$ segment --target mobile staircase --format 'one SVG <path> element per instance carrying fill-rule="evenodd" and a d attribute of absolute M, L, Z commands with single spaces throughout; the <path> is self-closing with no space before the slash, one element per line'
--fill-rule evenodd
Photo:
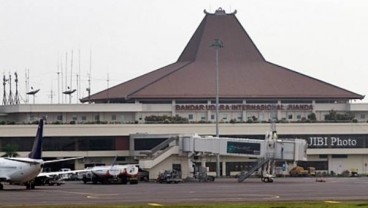
<path fill-rule="evenodd" d="M 257 164 L 248 171 L 241 171 L 240 175 L 238 177 L 238 182 L 242 182 L 246 179 L 248 178 L 255 172 L 260 168 L 262 167 L 272 159 L 269 158 L 261 158 L 263 159 L 259 159 Z M 266 174 L 264 178 L 269 178 L 271 177 L 267 177 L 267 175 Z M 272 178 L 271 180 L 267 179 L 267 183 L 269 180 L 271 183 Z"/>
<path fill-rule="evenodd" d="M 156 146 L 150 150 L 142 152 L 140 153 L 146 156 L 143 157 L 145 158 L 140 160 L 140 167 L 146 169 L 150 169 L 155 166 L 157 165 L 172 155 L 178 154 L 179 152 L 178 138 L 176 137 L 170 137 Z"/>

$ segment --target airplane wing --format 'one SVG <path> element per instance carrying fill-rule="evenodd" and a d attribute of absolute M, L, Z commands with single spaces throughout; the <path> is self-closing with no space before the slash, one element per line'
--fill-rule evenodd
<path fill-rule="evenodd" d="M 26 158 L 13 158 L 7 157 L 9 158 L 5 158 L 3 159 L 14 161 L 26 163 L 35 165 L 40 164 L 45 164 L 59 162 L 71 160 L 75 160 L 85 158 L 83 157 L 69 158 L 54 160 L 45 161 L 41 160 Z"/>
<path fill-rule="evenodd" d="M 34 180 L 36 185 L 40 185 L 39 186 L 48 184 L 49 185 L 58 185 L 58 186 L 64 183 L 64 180 L 69 179 L 70 174 L 75 174 L 83 172 L 85 172 L 85 170 L 76 170 L 72 171 L 63 171 L 49 172 L 45 172 L 39 173 L 35 179 Z"/>
<path fill-rule="evenodd" d="M 47 172 L 42 172 L 37 175 L 37 177 L 51 177 L 58 176 L 66 174 L 75 174 L 89 171 L 87 170 L 72 170 L 70 171 L 63 171 Z"/>
<path fill-rule="evenodd" d="M 5 158 L 3 159 L 14 161 L 26 163 L 37 165 L 35 164 L 42 164 L 43 161 L 41 160 L 37 160 L 26 158 Z"/>
<path fill-rule="evenodd" d="M 52 160 L 44 161 L 44 164 L 54 163 L 59 162 L 73 160 L 81 159 L 85 157 L 76 157 L 74 158 L 67 158 L 55 160 Z"/>

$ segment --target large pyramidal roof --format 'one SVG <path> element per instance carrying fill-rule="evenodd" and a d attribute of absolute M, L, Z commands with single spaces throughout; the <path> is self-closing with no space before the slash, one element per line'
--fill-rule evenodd
<path fill-rule="evenodd" d="M 180 56 L 176 62 L 136 78 L 115 86 L 82 99 L 82 102 L 94 102 L 98 103 L 111 102 L 132 102 L 136 100 L 151 100 L 155 99 L 164 100 L 198 100 L 213 99 L 216 95 L 216 49 L 211 46 L 216 38 L 221 40 L 224 47 L 218 50 L 219 76 L 219 96 L 221 100 L 230 99 L 262 100 L 267 99 L 293 99 L 338 100 L 363 99 L 363 96 L 291 70 L 266 61 L 236 17 L 234 13 L 228 14 L 220 8 L 213 14 L 205 12 L 205 16 Z"/>

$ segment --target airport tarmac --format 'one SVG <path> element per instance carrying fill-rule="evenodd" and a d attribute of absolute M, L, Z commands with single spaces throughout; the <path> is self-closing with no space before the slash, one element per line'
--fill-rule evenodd
<path fill-rule="evenodd" d="M 38 187 L 34 190 L 27 190 L 22 186 L 5 185 L 4 190 L 0 191 L 0 206 L 42 205 L 79 204 L 143 204 L 156 203 L 160 204 L 187 203 L 193 204 L 202 203 L 233 202 L 268 201 L 368 201 L 368 177 L 357 177 L 353 178 L 325 178 L 326 182 L 316 182 L 316 178 L 276 178 L 273 183 L 264 183 L 258 178 L 250 178 L 239 184 L 235 178 L 218 179 L 214 182 L 202 183 L 196 182 L 173 184 L 162 184 L 151 182 L 142 182 L 136 185 L 120 185 L 84 184 L 80 181 L 68 182 L 61 186 L 42 186 Z"/>

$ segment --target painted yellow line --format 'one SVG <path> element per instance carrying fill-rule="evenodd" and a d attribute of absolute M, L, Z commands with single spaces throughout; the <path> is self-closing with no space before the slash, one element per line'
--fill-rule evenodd
<path fill-rule="evenodd" d="M 323 201 L 326 203 L 337 204 L 342 202 L 334 201 Z"/>
<path fill-rule="evenodd" d="M 162 204 L 154 203 L 148 203 L 149 206 L 157 206 L 155 207 L 160 206 L 164 206 Z"/>

